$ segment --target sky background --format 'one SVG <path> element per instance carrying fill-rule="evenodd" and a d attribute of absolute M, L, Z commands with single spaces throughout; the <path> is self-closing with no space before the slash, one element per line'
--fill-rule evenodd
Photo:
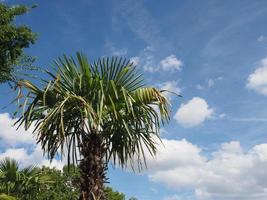
<path fill-rule="evenodd" d="M 108 176 L 111 186 L 124 193 L 129 197 L 134 196 L 141 200 L 267 200 L 267 143 L 266 139 L 267 121 L 267 1 L 262 0 L 202 0 L 170 0 L 166 1 L 154 0 L 78 0 L 74 1 L 66 0 L 43 1 L 21 0 L 6 0 L 8 5 L 21 4 L 31 5 L 38 4 L 36 8 L 26 15 L 19 17 L 15 23 L 29 25 L 38 35 L 38 42 L 26 50 L 28 54 L 37 56 L 37 65 L 50 70 L 54 59 L 64 54 L 73 55 L 80 50 L 92 61 L 103 56 L 121 56 L 131 59 L 145 76 L 147 84 L 163 89 L 167 89 L 180 93 L 184 97 L 169 96 L 172 106 L 171 122 L 160 130 L 164 146 L 159 146 L 158 157 L 154 160 L 148 156 L 148 169 L 140 173 L 134 173 L 128 170 L 110 168 Z M 16 106 L 12 105 L 0 110 L 0 158 L 11 156 L 17 158 L 22 165 L 35 164 L 49 164 L 49 161 L 42 157 L 42 151 L 34 142 L 30 132 L 12 129 L 13 120 L 11 116 Z M 0 85 L 0 104 L 2 108 L 11 101 L 14 95 L 8 85 Z M 61 168 L 64 162 L 56 160 L 51 165 Z"/>

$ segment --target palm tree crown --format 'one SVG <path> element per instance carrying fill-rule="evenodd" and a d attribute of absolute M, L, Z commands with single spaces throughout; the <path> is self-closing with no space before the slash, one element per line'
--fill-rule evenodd
<path fill-rule="evenodd" d="M 29 92 L 23 104 L 24 109 L 21 116 L 18 121 L 19 126 L 24 124 L 27 130 L 33 124 L 35 128 L 34 131 L 38 142 L 52 160 L 58 151 L 63 155 L 66 151 L 69 162 L 79 160 L 79 154 L 83 158 L 90 152 L 97 154 L 98 150 L 90 148 L 97 146 L 101 151 L 100 158 L 106 165 L 111 158 L 114 164 L 118 164 L 123 167 L 136 156 L 139 161 L 144 159 L 144 150 L 147 149 L 153 156 L 156 152 L 156 146 L 155 137 L 159 137 L 159 128 L 161 123 L 169 122 L 169 105 L 167 100 L 160 90 L 152 87 L 145 87 L 144 82 L 141 75 L 137 73 L 136 68 L 131 62 L 121 58 L 101 59 L 91 64 L 87 60 L 83 55 L 77 52 L 77 59 L 64 57 L 63 59 L 59 58 L 55 63 L 55 73 L 48 72 L 52 80 L 50 81 L 42 80 L 43 86 L 40 87 L 28 81 L 21 82 L 22 84 Z"/>

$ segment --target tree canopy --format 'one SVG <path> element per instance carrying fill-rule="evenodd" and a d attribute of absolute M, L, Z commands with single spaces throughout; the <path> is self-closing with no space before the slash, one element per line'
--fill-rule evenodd
<path fill-rule="evenodd" d="M 67 200 L 77 200 L 80 194 L 80 190 L 79 183 L 80 173 L 78 168 L 72 165 L 68 166 L 64 166 L 62 170 L 54 168 L 49 168 L 44 166 L 38 167 L 29 166 L 23 169 L 16 160 L 10 158 L 6 158 L 0 161 L 0 200 Z M 125 196 L 123 193 L 116 191 L 110 186 L 105 186 L 105 195 L 107 200 L 125 200 Z M 43 181 L 48 180 L 50 181 Z"/>
<path fill-rule="evenodd" d="M 3 3 L 0 3 L 0 83 L 12 81 L 16 81 L 18 79 L 18 75 L 20 70 L 25 68 L 27 69 L 31 69 L 31 64 L 35 59 L 29 56 L 24 53 L 24 49 L 27 48 L 36 41 L 37 36 L 28 26 L 24 25 L 16 25 L 15 20 L 16 16 L 22 15 L 28 12 L 30 9 L 29 7 L 21 5 L 9 7 Z"/>
<path fill-rule="evenodd" d="M 20 168 L 19 163 L 15 160 L 10 158 L 6 158 L 0 161 L 0 194 L 2 193 L 8 195 L 14 196 L 18 199 L 23 200 L 36 199 L 38 195 L 41 190 L 46 190 L 48 185 L 51 181 L 50 176 L 42 173 L 38 168 L 33 166 L 29 166 L 24 168 Z"/>
<path fill-rule="evenodd" d="M 106 198 L 109 200 L 125 200 L 125 195 L 123 193 L 116 191 L 114 191 L 111 187 L 107 187 L 105 188 Z"/>

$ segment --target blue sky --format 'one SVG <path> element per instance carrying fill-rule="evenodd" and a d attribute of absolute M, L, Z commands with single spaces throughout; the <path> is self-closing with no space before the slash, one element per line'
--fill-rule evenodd
<path fill-rule="evenodd" d="M 172 121 L 162 129 L 162 136 L 166 148 L 160 147 L 157 160 L 148 159 L 151 168 L 141 173 L 134 173 L 111 168 L 109 172 L 110 184 L 115 188 L 127 194 L 128 197 L 135 196 L 140 200 L 185 200 L 189 199 L 236 200 L 262 200 L 267 198 L 267 176 L 265 172 L 267 165 L 267 143 L 266 139 L 267 121 L 267 109 L 266 105 L 267 93 L 267 2 L 263 0 L 252 1 L 248 0 L 223 1 L 209 0 L 198 1 L 188 0 L 172 0 L 166 1 L 150 0 L 102 0 L 94 1 L 88 0 L 26 1 L 7 0 L 8 5 L 23 4 L 31 5 L 37 3 L 38 7 L 26 15 L 18 18 L 17 23 L 27 23 L 39 36 L 38 41 L 27 52 L 38 57 L 37 64 L 50 70 L 54 59 L 64 54 L 72 55 L 77 51 L 81 51 L 92 60 L 102 56 L 123 56 L 133 60 L 144 74 L 148 84 L 161 88 L 173 90 L 182 94 L 183 98 L 171 97 L 172 109 Z M 0 156 L 13 155 L 24 164 L 30 164 L 35 160 L 48 165 L 48 161 L 41 158 L 41 150 L 34 146 L 34 142 L 29 133 L 20 134 L 10 127 L 12 121 L 7 113 L 11 113 L 15 106 L 10 106 L 0 112 L 0 124 L 3 128 L 0 132 Z M 10 89 L 3 84 L 0 88 L 0 104 L 4 106 L 12 99 Z M 54 161 L 55 166 L 59 166 L 63 163 Z"/>

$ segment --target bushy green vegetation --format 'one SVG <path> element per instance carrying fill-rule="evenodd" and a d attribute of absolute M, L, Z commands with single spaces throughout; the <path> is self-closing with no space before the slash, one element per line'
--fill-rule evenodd
<path fill-rule="evenodd" d="M 124 194 L 117 191 L 115 191 L 110 187 L 106 187 L 105 190 L 106 198 L 109 200 L 125 200 L 125 196 Z"/>
<path fill-rule="evenodd" d="M 4 160 L 0 161 L 0 193 L 13 196 L 21 200 L 37 199 L 38 195 L 42 190 L 46 190 L 48 185 L 53 181 L 50 176 L 43 173 L 39 168 L 31 166 L 25 167 L 27 168 L 20 169 L 17 161 L 9 158 L 5 158 Z"/>
<path fill-rule="evenodd" d="M 0 83 L 12 81 L 16 81 L 21 69 L 32 69 L 32 63 L 35 59 L 24 54 L 24 49 L 27 48 L 36 41 L 36 34 L 32 32 L 32 30 L 28 26 L 24 25 L 19 25 L 19 26 L 14 23 L 16 16 L 22 15 L 28 12 L 31 9 L 23 5 L 18 6 L 14 6 L 10 7 L 4 4 L 5 3 L 0 3 Z"/>
<path fill-rule="evenodd" d="M 68 166 L 64 166 L 62 170 L 59 170 L 55 168 L 49 168 L 44 166 L 41 168 L 30 166 L 25 168 L 21 168 L 16 160 L 8 158 L 4 158 L 6 159 L 0 161 L 0 200 L 78 200 L 80 193 L 80 176 L 79 169 L 72 165 Z M 125 196 L 122 192 L 114 191 L 110 186 L 106 186 L 104 191 L 106 200 L 125 200 Z"/>
<path fill-rule="evenodd" d="M 68 199 L 70 200 L 74 200 L 78 199 L 80 193 L 79 188 L 79 172 L 77 168 L 72 166 L 69 167 L 65 166 L 62 171 L 54 168 L 53 169 L 46 167 L 42 167 L 41 172 L 46 175 L 50 177 L 52 181 L 48 186 L 39 193 L 37 200 L 64 200 Z"/>

